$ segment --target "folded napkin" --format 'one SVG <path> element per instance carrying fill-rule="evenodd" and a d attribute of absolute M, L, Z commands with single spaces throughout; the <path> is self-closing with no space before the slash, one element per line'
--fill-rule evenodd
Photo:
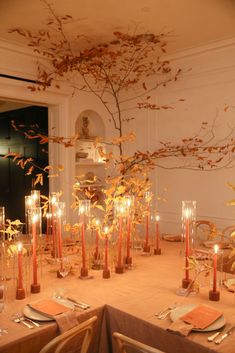
<path fill-rule="evenodd" d="M 199 305 L 176 320 L 167 328 L 167 330 L 178 334 L 183 336 L 187 336 L 191 331 L 191 330 L 196 329 L 202 330 L 209 326 L 221 316 L 222 316 L 222 312 L 219 311 L 213 308 L 206 305 Z"/>
<path fill-rule="evenodd" d="M 71 311 L 71 308 L 68 307 L 53 300 L 49 299 L 43 299 L 37 302 L 28 304 L 31 308 L 39 312 L 40 313 L 45 315 L 49 317 L 53 317 L 60 314 Z"/>
<path fill-rule="evenodd" d="M 195 327 L 191 324 L 186 323 L 180 319 L 179 319 L 175 321 L 167 328 L 168 331 L 173 332 L 182 336 L 187 336 L 191 331 L 191 330 Z"/>
<path fill-rule="evenodd" d="M 75 312 L 71 311 L 54 316 L 58 326 L 61 333 L 65 332 L 74 327 L 78 325 L 78 321 Z"/>
<path fill-rule="evenodd" d="M 183 321 L 194 326 L 194 328 L 200 329 L 204 329 L 210 325 L 220 317 L 221 317 L 223 313 L 222 312 L 211 307 L 206 305 L 200 305 L 195 308 L 181 317 L 179 318 Z"/>

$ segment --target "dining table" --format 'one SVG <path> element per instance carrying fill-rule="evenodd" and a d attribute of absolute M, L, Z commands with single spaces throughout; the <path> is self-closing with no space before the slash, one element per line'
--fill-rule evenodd
<path fill-rule="evenodd" d="M 111 269 L 111 276 L 107 279 L 102 278 L 102 269 L 89 269 L 89 277 L 81 279 L 77 270 L 73 271 L 63 278 L 58 278 L 49 264 L 45 263 L 40 269 L 40 278 L 41 292 L 32 294 L 28 289 L 25 299 L 17 300 L 10 294 L 6 299 L 4 310 L 0 314 L 0 328 L 8 331 L 0 336 L 0 353 L 38 353 L 43 346 L 60 333 L 56 321 L 39 322 L 41 326 L 30 329 L 20 323 L 13 322 L 12 317 L 18 312 L 22 312 L 27 304 L 54 297 L 58 295 L 72 298 L 90 305 L 87 310 L 77 309 L 76 313 L 79 323 L 94 315 L 98 317 L 92 342 L 89 352 L 98 353 L 118 353 L 117 348 L 112 337 L 113 332 L 117 331 L 161 350 L 166 353 L 235 353 L 235 332 L 228 337 L 219 345 L 208 341 L 208 336 L 215 332 L 204 330 L 196 331 L 192 330 L 186 337 L 167 330 L 173 321 L 171 313 L 164 319 L 160 320 L 155 314 L 168 307 L 187 307 L 204 304 L 222 312 L 226 327 L 230 325 L 235 325 L 235 294 L 229 291 L 223 286 L 219 286 L 220 294 L 220 301 L 209 301 L 210 278 L 199 278 L 199 291 L 184 296 L 179 290 L 184 276 L 184 245 L 180 242 L 174 242 L 161 240 L 161 255 L 154 255 L 153 251 L 146 254 L 139 249 L 132 249 L 132 264 L 121 274 L 115 273 L 114 265 L 110 263 Z M 221 273 L 221 279 L 232 274 Z"/>

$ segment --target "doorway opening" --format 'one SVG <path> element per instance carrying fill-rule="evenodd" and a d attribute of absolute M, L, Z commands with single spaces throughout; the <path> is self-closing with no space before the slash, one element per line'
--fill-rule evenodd
<path fill-rule="evenodd" d="M 42 172 L 36 167 L 30 175 L 26 175 L 27 170 L 23 169 L 11 158 L 4 158 L 5 155 L 10 152 L 19 153 L 25 158 L 32 158 L 35 165 L 43 169 L 44 167 L 48 165 L 48 144 L 39 145 L 38 139 L 27 139 L 24 134 L 20 133 L 13 128 L 11 121 L 14 120 L 16 125 L 37 126 L 46 134 L 48 134 L 48 107 L 34 106 L 28 106 L 18 109 L 9 110 L 0 112 L 0 205 L 5 207 L 6 218 L 8 218 L 12 220 L 19 219 L 23 222 L 25 217 L 25 196 L 30 194 L 30 193 L 33 188 L 33 181 L 35 180 L 36 174 Z M 43 186 L 36 186 L 36 189 L 40 189 L 40 192 L 45 195 L 48 195 L 49 191 L 49 185 L 48 178 L 44 178 Z"/>

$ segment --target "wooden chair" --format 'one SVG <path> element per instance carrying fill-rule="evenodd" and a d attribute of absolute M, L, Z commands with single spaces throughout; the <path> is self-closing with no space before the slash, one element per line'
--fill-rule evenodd
<path fill-rule="evenodd" d="M 203 220 L 197 220 L 195 224 L 197 241 L 200 243 L 202 243 L 208 240 L 213 240 L 217 235 L 217 229 L 215 224 L 209 221 Z"/>
<path fill-rule="evenodd" d="M 39 353 L 68 353 L 66 352 L 73 353 L 86 353 L 90 345 L 91 341 L 93 335 L 94 325 L 97 320 L 97 316 L 94 316 L 89 319 L 81 323 L 69 330 L 61 334 L 53 339 L 42 348 Z"/>
<path fill-rule="evenodd" d="M 222 238 L 227 240 L 232 243 L 234 243 L 235 241 L 235 225 L 230 225 L 223 229 L 221 233 L 222 233 Z"/>
<path fill-rule="evenodd" d="M 160 350 L 140 342 L 136 340 L 126 336 L 117 332 L 114 332 L 113 335 L 114 340 L 116 341 L 119 348 L 119 353 L 164 353 L 164 352 Z"/>

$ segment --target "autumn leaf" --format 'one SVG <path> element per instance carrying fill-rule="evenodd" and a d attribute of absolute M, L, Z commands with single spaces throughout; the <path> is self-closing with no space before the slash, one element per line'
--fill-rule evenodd
<path fill-rule="evenodd" d="M 41 173 L 37 174 L 36 173 L 36 178 L 34 182 L 34 186 L 36 186 L 38 184 L 43 185 L 43 174 Z"/>

